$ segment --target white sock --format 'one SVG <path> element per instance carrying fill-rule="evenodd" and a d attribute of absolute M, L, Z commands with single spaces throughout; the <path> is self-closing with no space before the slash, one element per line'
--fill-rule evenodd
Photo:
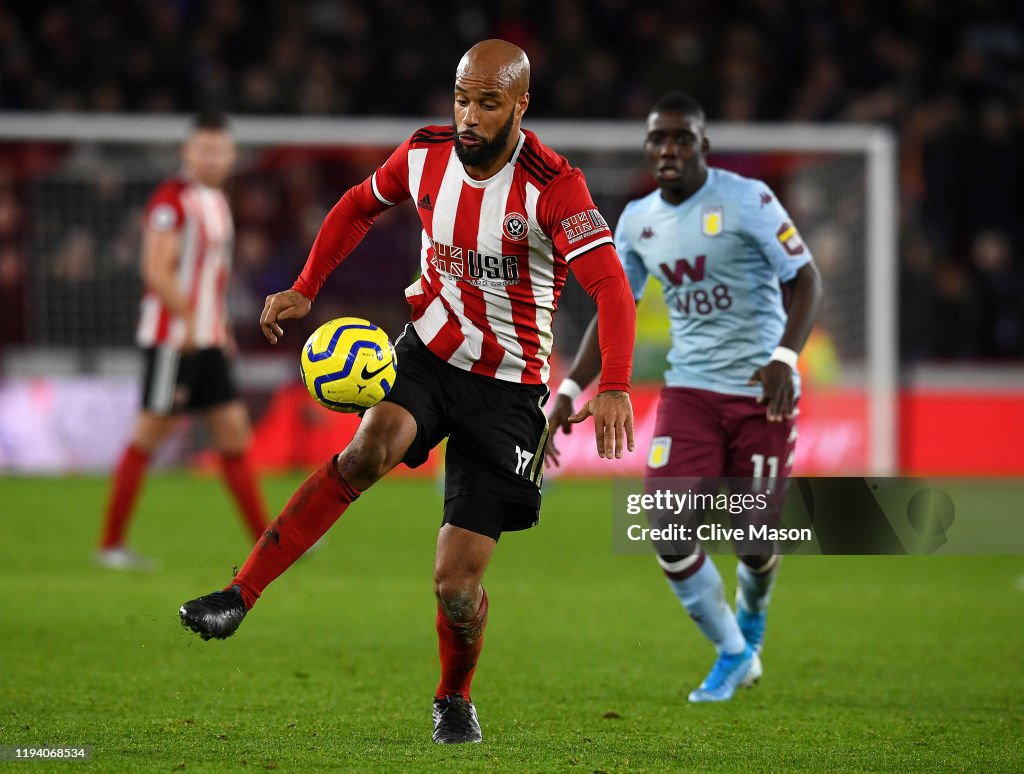
<path fill-rule="evenodd" d="M 698 571 L 684 580 L 668 580 L 670 586 L 700 630 L 715 646 L 718 652 L 731 655 L 742 652 L 747 646 L 732 611 L 725 600 L 724 589 L 721 577 L 710 557 L 705 557 L 702 565 Z"/>
<path fill-rule="evenodd" d="M 757 571 L 753 570 L 740 560 L 737 565 L 737 590 L 736 601 L 738 606 L 742 605 L 745 610 L 750 613 L 761 613 L 766 609 L 770 601 L 771 593 L 781 561 L 781 556 L 775 554 L 765 566 Z"/>

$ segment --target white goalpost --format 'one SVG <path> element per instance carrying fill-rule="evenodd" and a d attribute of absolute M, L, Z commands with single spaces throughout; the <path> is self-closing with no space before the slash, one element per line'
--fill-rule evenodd
<path fill-rule="evenodd" d="M 898 468 L 897 443 L 898 368 L 897 325 L 898 262 L 897 257 L 897 140 L 889 129 L 873 125 L 744 124 L 712 123 L 708 127 L 715 164 L 719 154 L 746 170 L 759 168 L 774 154 L 792 158 L 792 192 L 777 191 L 791 212 L 815 255 L 832 262 L 827 268 L 837 279 L 825 289 L 834 298 L 833 333 L 846 379 L 863 389 L 866 397 L 867 471 L 875 475 L 894 475 Z M 110 114 L 0 113 L 0 143 L 52 143 L 80 148 L 127 146 L 159 148 L 165 160 L 185 133 L 189 117 Z M 637 121 L 590 121 L 528 120 L 523 124 L 585 171 L 596 196 L 623 197 L 624 180 L 643 172 L 641 155 L 642 127 Z M 412 118 L 235 117 L 232 122 L 239 145 L 254 151 L 276 147 L 364 147 L 390 150 L 426 121 Z M 807 210 L 823 223 L 817 234 L 808 232 L 799 212 Z M 79 178 L 90 174 L 86 163 L 75 173 Z M 69 197 L 68 208 L 88 204 Z M 88 195 L 69 191 L 58 195 L 70 197 Z M 60 222 L 49 226 L 60 231 Z"/>

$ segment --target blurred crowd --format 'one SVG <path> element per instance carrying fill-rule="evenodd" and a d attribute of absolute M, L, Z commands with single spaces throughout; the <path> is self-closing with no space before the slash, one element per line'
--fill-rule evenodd
<path fill-rule="evenodd" d="M 670 89 L 686 90 L 703 102 L 712 121 L 875 121 L 891 126 L 900 137 L 901 343 L 904 358 L 1009 358 L 1024 355 L 1024 206 L 1022 140 L 1024 129 L 1024 4 L 997 0 L 893 0 L 885 4 L 845 0 L 665 0 L 521 0 L 413 2 L 409 0 L 273 2 L 269 0 L 76 0 L 57 2 L 36 1 L 0 5 L 0 106 L 3 110 L 184 112 L 215 105 L 239 114 L 447 115 L 453 68 L 467 46 L 484 37 L 502 37 L 525 47 L 534 65 L 530 117 L 642 118 L 655 97 Z M 6 322 L 14 314 L 5 302 L 24 270 L 16 246 L 25 242 L 16 174 L 4 173 L 0 155 L 0 340 L 12 338 Z M 241 262 L 282 266 L 268 257 L 285 248 L 264 229 L 246 229 L 246 212 L 276 206 L 249 192 L 239 202 Z M 267 195 L 333 197 L 299 168 L 261 189 Z M 303 223 L 286 249 L 301 256 L 315 223 Z M 70 267 L 88 247 L 89 234 L 81 234 L 79 244 L 68 246 Z M 293 270 L 294 259 L 283 269 L 267 269 L 267 288 L 281 284 L 277 272 Z M 323 212 L 324 202 L 302 210 L 303 221 Z M 382 246 L 408 253 L 408 245 Z M 381 273 L 368 270 L 369 284 Z"/>

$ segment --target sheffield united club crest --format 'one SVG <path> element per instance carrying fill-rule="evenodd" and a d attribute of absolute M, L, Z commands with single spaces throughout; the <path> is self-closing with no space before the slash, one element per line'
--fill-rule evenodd
<path fill-rule="evenodd" d="M 520 241 L 527 236 L 528 229 L 526 217 L 520 213 L 512 212 L 505 217 L 503 224 L 503 232 L 508 239 L 515 241 Z"/>

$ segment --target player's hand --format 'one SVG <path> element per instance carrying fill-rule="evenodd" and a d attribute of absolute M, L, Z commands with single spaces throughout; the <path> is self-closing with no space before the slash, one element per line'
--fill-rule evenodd
<path fill-rule="evenodd" d="M 264 335 L 271 344 L 276 344 L 279 338 L 283 336 L 283 330 L 278 321 L 290 319 L 299 319 L 307 315 L 311 308 L 312 301 L 295 290 L 287 290 L 266 297 L 265 304 L 260 320 L 260 324 Z"/>
<path fill-rule="evenodd" d="M 571 433 L 572 426 L 568 420 L 573 413 L 572 402 L 566 394 L 558 394 L 555 399 L 553 407 L 548 417 L 549 430 L 545 460 L 545 466 L 559 467 L 560 461 L 559 457 L 560 453 L 555 444 L 555 435 L 560 428 L 566 434 Z"/>
<path fill-rule="evenodd" d="M 747 382 L 750 386 L 760 383 L 762 387 L 762 395 L 757 401 L 762 404 L 767 404 L 766 416 L 769 422 L 780 422 L 794 415 L 795 403 L 795 390 L 792 370 L 789 365 L 780 361 L 771 361 L 757 370 Z"/>
<path fill-rule="evenodd" d="M 594 398 L 586 402 L 578 412 L 569 418 L 570 423 L 581 423 L 588 417 L 592 416 L 594 420 L 596 443 L 599 456 L 603 458 L 621 458 L 625 447 L 632 453 L 635 447 L 633 429 L 633 413 L 629 395 L 626 391 L 610 390 L 600 393 Z"/>

